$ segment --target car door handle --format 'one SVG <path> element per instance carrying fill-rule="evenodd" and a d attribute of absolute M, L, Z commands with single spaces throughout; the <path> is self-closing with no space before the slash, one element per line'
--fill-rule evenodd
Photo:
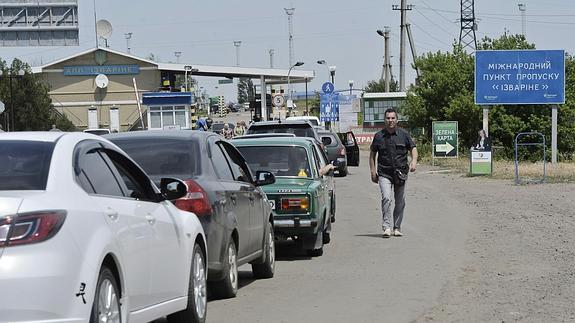
<path fill-rule="evenodd" d="M 117 221 L 118 219 L 118 212 L 114 210 L 109 208 L 104 213 L 113 221 Z"/>
<path fill-rule="evenodd" d="M 145 217 L 147 222 L 151 225 L 154 225 L 156 221 L 155 217 L 154 217 L 151 215 L 146 215 L 146 217 Z"/>

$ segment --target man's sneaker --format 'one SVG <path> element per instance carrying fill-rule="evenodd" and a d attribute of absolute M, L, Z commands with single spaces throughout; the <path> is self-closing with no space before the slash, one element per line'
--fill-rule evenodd
<path fill-rule="evenodd" d="M 403 236 L 403 235 L 400 231 L 399 229 L 394 229 L 393 234 L 394 236 L 399 237 Z"/>
<path fill-rule="evenodd" d="M 384 228 L 383 237 L 384 238 L 389 238 L 391 235 L 391 230 L 390 228 L 386 228 L 385 230 Z"/>

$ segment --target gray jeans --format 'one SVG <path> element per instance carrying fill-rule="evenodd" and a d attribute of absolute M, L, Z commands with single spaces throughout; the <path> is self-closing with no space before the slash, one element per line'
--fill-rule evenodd
<path fill-rule="evenodd" d="M 382 226 L 385 231 L 386 228 L 395 229 L 400 229 L 403 217 L 405 206 L 405 192 L 406 184 L 399 186 L 393 185 L 391 181 L 385 177 L 379 176 L 379 181 L 378 181 L 382 196 L 381 206 L 382 208 Z M 391 222 L 392 208 L 392 189 L 394 194 L 395 206 L 393 209 L 393 227 Z"/>

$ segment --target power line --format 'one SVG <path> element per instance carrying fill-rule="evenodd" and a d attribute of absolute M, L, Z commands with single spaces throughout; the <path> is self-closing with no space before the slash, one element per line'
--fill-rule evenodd
<path fill-rule="evenodd" d="M 451 32 L 447 30 L 422 13 L 421 11 L 417 10 L 415 11 L 417 12 L 421 15 L 427 20 L 429 21 L 434 25 L 443 31 L 451 36 L 454 36 L 455 39 L 456 37 Z"/>
<path fill-rule="evenodd" d="M 450 23 L 454 23 L 454 21 L 447 18 L 443 15 L 437 10 L 428 5 L 425 1 L 421 0 L 420 1 L 427 7 L 424 9 L 428 9 L 433 11 L 438 15 L 448 22 Z M 416 7 L 416 11 L 418 8 L 419 7 Z"/>

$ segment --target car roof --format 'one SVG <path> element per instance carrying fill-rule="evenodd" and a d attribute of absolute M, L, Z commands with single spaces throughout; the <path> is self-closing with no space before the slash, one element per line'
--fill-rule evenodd
<path fill-rule="evenodd" d="M 259 146 L 282 145 L 295 145 L 304 146 L 308 147 L 314 144 L 313 138 L 305 137 L 265 137 L 261 138 L 250 138 L 239 140 L 232 140 L 232 143 L 236 146 Z"/>
<path fill-rule="evenodd" d="M 301 125 L 306 124 L 312 127 L 311 123 L 309 121 L 305 120 L 274 120 L 272 121 L 261 121 L 250 124 L 250 127 L 255 126 L 259 126 L 278 125 Z"/>
<path fill-rule="evenodd" d="M 206 138 L 215 134 L 211 132 L 191 130 L 151 130 L 140 130 L 142 131 L 137 131 L 117 133 L 107 134 L 102 137 L 106 138 L 112 141 L 116 139 L 133 138 L 156 138 L 179 139 L 186 139 L 197 140 L 202 138 Z"/>
<path fill-rule="evenodd" d="M 27 140 L 34 141 L 55 142 L 62 137 L 71 133 L 63 132 L 48 131 L 20 132 L 3 132 L 0 136 L 0 140 Z M 92 138 L 96 135 L 78 132 L 78 134 L 88 135 Z"/>
<path fill-rule="evenodd" d="M 277 137 L 288 137 L 292 138 L 296 137 L 295 134 L 289 133 L 262 133 L 260 134 L 247 134 L 240 136 L 239 136 L 232 138 L 232 140 L 236 140 L 240 139 L 244 140 L 245 139 L 262 138 Z"/>

